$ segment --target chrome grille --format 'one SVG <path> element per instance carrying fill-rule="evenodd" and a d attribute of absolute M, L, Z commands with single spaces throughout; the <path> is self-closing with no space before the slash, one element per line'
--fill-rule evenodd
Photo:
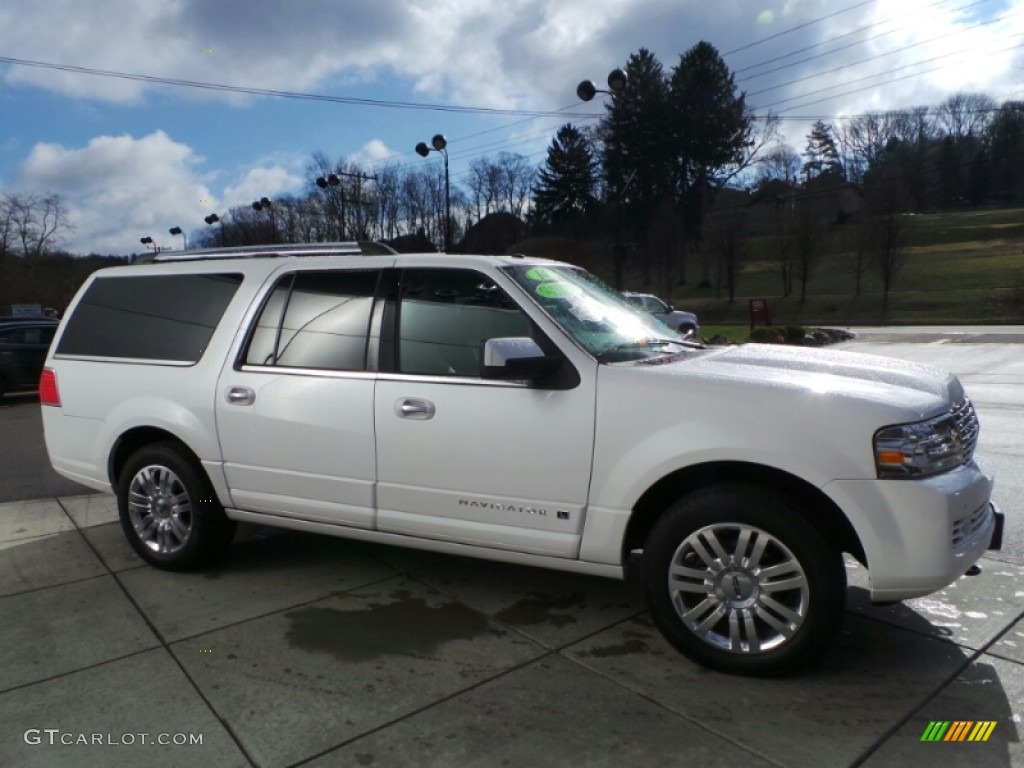
<path fill-rule="evenodd" d="M 954 403 L 951 411 L 951 415 L 955 423 L 961 442 L 964 447 L 964 463 L 972 461 L 979 435 L 979 422 L 973 405 L 968 398 L 961 402 Z"/>

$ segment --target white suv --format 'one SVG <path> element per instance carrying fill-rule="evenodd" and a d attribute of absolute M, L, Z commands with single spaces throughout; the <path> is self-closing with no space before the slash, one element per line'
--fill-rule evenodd
<path fill-rule="evenodd" d="M 712 349 L 686 341 L 578 267 L 533 258 L 389 253 L 385 249 L 340 245 L 189 253 L 98 271 L 79 290 L 50 350 L 40 387 L 47 448 L 56 471 L 85 485 L 117 492 L 122 526 L 131 544 L 149 563 L 168 570 L 200 567 L 228 547 L 237 520 L 610 577 L 642 579 L 655 623 L 680 651 L 710 668 L 749 674 L 779 674 L 803 664 L 826 645 L 843 618 L 846 551 L 868 566 L 873 600 L 885 602 L 923 595 L 950 584 L 1000 541 L 1003 518 L 990 500 L 993 479 L 973 459 L 979 423 L 958 379 L 929 367 L 842 352 L 753 345 Z"/>

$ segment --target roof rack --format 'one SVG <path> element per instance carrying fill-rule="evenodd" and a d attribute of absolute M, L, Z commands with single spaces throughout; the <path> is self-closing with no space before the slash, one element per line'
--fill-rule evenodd
<path fill-rule="evenodd" d="M 305 256 L 344 255 L 388 255 L 398 253 L 386 244 L 374 241 L 349 241 L 342 242 L 263 245 L 243 246 L 183 251 L 164 252 L 137 256 L 133 263 L 138 264 L 223 259 L 247 257 L 256 258 L 275 258 Z"/>

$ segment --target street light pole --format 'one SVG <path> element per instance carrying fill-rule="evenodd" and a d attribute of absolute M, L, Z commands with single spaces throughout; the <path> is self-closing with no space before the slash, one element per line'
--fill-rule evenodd
<path fill-rule="evenodd" d="M 445 229 L 444 233 L 445 245 L 445 252 L 450 252 L 452 244 L 451 235 L 450 194 L 449 161 L 446 147 L 448 142 L 443 134 L 436 134 L 432 138 L 430 147 L 424 141 L 417 144 L 414 150 L 425 159 L 431 151 L 436 151 L 442 154 L 444 158 L 445 186 Z"/>
<path fill-rule="evenodd" d="M 218 222 L 221 224 L 220 231 L 221 229 L 221 245 L 223 248 L 226 244 L 224 228 L 224 223 L 216 213 L 212 213 L 203 219 L 208 225 L 212 226 Z"/>
<path fill-rule="evenodd" d="M 616 241 L 614 246 L 613 257 L 616 288 L 621 291 L 625 286 L 625 247 L 622 234 L 622 214 L 624 191 L 624 185 L 621 172 L 617 180 L 616 201 Z M 617 68 L 610 72 L 607 79 L 608 89 L 599 89 L 591 80 L 583 80 L 577 87 L 576 94 L 581 101 L 589 102 L 599 93 L 609 94 L 613 99 L 625 90 L 628 80 L 627 76 L 624 70 Z M 614 112 L 616 131 L 621 142 L 621 127 L 617 108 Z"/>
<path fill-rule="evenodd" d="M 252 203 L 252 208 L 258 212 L 265 209 L 268 213 L 272 228 L 272 241 L 276 244 L 277 240 L 276 221 L 271 200 L 267 197 L 263 197 Z"/>
<path fill-rule="evenodd" d="M 314 181 L 318 187 L 326 192 L 329 186 L 333 186 L 337 187 L 341 184 L 341 180 L 338 174 L 332 173 L 325 177 L 319 177 Z M 339 241 L 344 241 L 346 233 L 345 210 L 345 201 L 344 190 L 341 190 L 340 198 L 339 221 Z"/>
<path fill-rule="evenodd" d="M 172 235 L 180 235 L 183 237 L 184 245 L 184 250 L 188 250 L 187 242 L 187 238 L 183 230 L 179 227 L 173 227 L 168 231 Z"/>

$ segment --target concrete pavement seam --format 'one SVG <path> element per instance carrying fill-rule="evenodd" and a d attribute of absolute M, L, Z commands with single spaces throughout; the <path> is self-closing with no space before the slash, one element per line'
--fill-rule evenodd
<path fill-rule="evenodd" d="M 193 678 L 172 651 L 166 639 L 127 589 L 116 572 L 112 570 L 96 548 L 71 516 L 58 497 L 57 502 L 61 507 L 83 539 L 110 574 L 126 598 L 149 628 L 159 642 L 159 646 L 179 669 L 196 693 L 204 703 L 209 711 L 220 723 L 241 753 L 253 768 L 257 768 L 256 762 L 232 727 L 220 714 L 212 704 Z"/>
<path fill-rule="evenodd" d="M 999 632 L 986 644 L 966 659 L 964 663 L 960 666 L 931 692 L 924 697 L 922 701 L 885 733 L 859 757 L 854 762 L 850 764 L 849 768 L 858 768 L 875 753 L 919 712 L 982 656 L 1024 617 L 1024 611 L 1021 611 L 1016 617 L 1007 623 L 1003 630 Z M 1020 665 L 1020 662 L 1004 659 L 1006 661 Z"/>

